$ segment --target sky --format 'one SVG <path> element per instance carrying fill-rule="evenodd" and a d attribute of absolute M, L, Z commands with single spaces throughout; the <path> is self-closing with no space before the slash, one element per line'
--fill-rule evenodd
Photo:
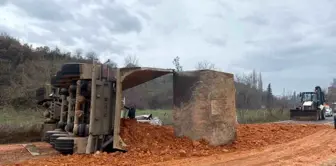
<path fill-rule="evenodd" d="M 139 65 L 149 67 L 174 68 L 173 59 L 178 56 L 184 70 L 193 70 L 199 61 L 207 61 L 214 64 L 219 70 L 236 74 L 248 73 L 254 69 L 262 73 L 265 90 L 267 84 L 271 82 L 274 94 L 282 94 L 284 87 L 286 92 L 297 91 L 312 91 L 316 84 L 326 89 L 336 75 L 335 69 L 336 59 L 335 50 L 336 32 L 336 1 L 326 0 L 194 0 L 70 0 L 0 0 L 0 32 L 5 32 L 14 37 L 37 46 L 46 45 L 50 47 L 58 47 L 63 50 L 73 52 L 79 48 L 86 52 L 95 51 L 103 62 L 109 58 L 122 66 L 124 58 L 129 55 L 134 55 L 139 58 Z"/>

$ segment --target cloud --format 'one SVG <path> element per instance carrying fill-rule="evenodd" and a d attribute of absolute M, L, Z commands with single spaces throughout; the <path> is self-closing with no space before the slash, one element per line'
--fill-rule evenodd
<path fill-rule="evenodd" d="M 71 11 L 66 8 L 56 1 L 33 0 L 32 0 L 18 0 L 14 1 L 10 1 L 10 4 L 11 3 L 20 9 L 27 14 L 28 14 L 28 16 L 43 20 L 43 21 L 54 22 L 62 22 L 68 20 L 73 20 L 73 16 L 71 13 Z"/>
<path fill-rule="evenodd" d="M 257 0 L 253 1 L 243 0 L 215 0 L 211 1 L 199 0 L 110 0 L 82 1 L 51 0 L 47 1 L 37 0 L 0 0 L 0 30 L 35 45 L 47 45 L 51 47 L 58 46 L 69 51 L 81 48 L 85 51 L 96 51 L 104 62 L 108 57 L 122 65 L 125 55 L 132 54 L 138 55 L 141 65 L 168 68 L 173 68 L 172 59 L 178 55 L 185 69 L 192 69 L 199 61 L 206 60 L 215 64 L 217 68 L 233 73 L 248 72 L 254 69 L 262 72 L 266 83 L 271 82 L 276 94 L 281 93 L 283 89 L 301 91 L 311 90 L 316 85 L 327 87 L 335 75 L 333 66 L 336 62 L 334 42 L 336 42 L 336 22 L 334 18 L 336 10 L 336 3 L 329 0 L 312 1 L 298 0 L 294 1 L 290 0 L 277 1 L 273 0 Z"/>

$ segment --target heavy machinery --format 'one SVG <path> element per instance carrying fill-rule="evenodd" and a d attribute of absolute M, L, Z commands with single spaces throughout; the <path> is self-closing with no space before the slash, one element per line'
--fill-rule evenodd
<path fill-rule="evenodd" d="M 39 103 L 46 106 L 48 109 L 45 114 L 48 120 L 44 123 L 43 140 L 50 143 L 56 150 L 63 154 L 82 153 L 92 153 L 96 151 L 125 151 L 125 145 L 119 135 L 120 129 L 121 111 L 123 107 L 122 100 L 122 91 L 136 86 L 156 78 L 173 72 L 173 70 L 167 69 L 142 68 L 138 67 L 130 68 L 112 68 L 104 64 L 68 63 L 63 65 L 61 69 L 51 80 L 51 84 L 53 90 L 51 94 L 43 99 L 41 98 Z M 135 119 L 134 112 L 129 112 L 128 116 Z"/>
<path fill-rule="evenodd" d="M 300 96 L 300 106 L 290 110 L 290 118 L 293 120 L 324 120 L 325 118 L 325 109 L 324 105 L 326 101 L 325 102 L 325 98 L 324 94 L 319 86 L 316 86 L 314 92 L 301 92 L 299 96 Z"/>

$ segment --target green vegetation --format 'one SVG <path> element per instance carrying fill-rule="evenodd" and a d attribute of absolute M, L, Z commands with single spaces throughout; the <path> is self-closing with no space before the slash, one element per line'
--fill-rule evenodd
<path fill-rule="evenodd" d="M 152 114 L 153 117 L 157 117 L 162 120 L 164 126 L 165 125 L 172 125 L 173 121 L 172 120 L 172 111 L 170 110 L 137 110 L 136 112 L 136 116 L 137 115 Z"/>
<path fill-rule="evenodd" d="M 272 122 L 280 121 L 284 120 L 288 120 L 290 119 L 289 110 L 270 110 L 272 111 L 264 110 L 237 110 L 238 122 L 241 124 L 261 123 Z"/>
<path fill-rule="evenodd" d="M 289 110 L 282 110 L 284 111 L 278 110 L 273 110 L 269 111 L 265 110 L 237 110 L 237 112 L 238 122 L 242 124 L 251 123 L 259 123 L 272 122 L 284 120 L 288 120 L 289 118 Z M 171 125 L 172 123 L 172 111 L 170 110 L 137 110 L 136 114 L 139 115 L 147 114 L 151 114 L 154 116 L 152 117 L 157 117 L 161 119 L 162 120 L 164 125 Z"/>
<path fill-rule="evenodd" d="M 17 110 L 11 107 L 6 107 L 8 108 L 0 108 L 0 113 L 1 111 L 0 118 L 0 143 L 4 143 L 27 142 L 36 141 L 40 140 L 40 133 L 42 125 L 41 125 L 43 121 L 42 111 L 35 110 L 31 109 L 23 110 Z"/>
<path fill-rule="evenodd" d="M 0 108 L 1 115 L 0 118 L 0 124 L 3 125 L 5 124 L 10 125 L 25 126 L 34 123 L 39 123 L 43 122 L 43 116 L 41 111 L 31 109 L 23 110 L 17 110 L 11 107 L 7 107 L 9 108 Z"/>

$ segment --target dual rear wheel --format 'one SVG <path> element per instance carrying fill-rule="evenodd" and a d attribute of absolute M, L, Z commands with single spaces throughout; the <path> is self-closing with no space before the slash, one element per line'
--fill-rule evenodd
<path fill-rule="evenodd" d="M 69 135 L 68 133 L 55 130 L 51 131 L 49 131 L 45 132 L 45 137 L 44 135 L 43 141 L 47 142 L 52 145 L 53 148 L 62 154 L 73 154 L 74 148 L 74 138 Z"/>

